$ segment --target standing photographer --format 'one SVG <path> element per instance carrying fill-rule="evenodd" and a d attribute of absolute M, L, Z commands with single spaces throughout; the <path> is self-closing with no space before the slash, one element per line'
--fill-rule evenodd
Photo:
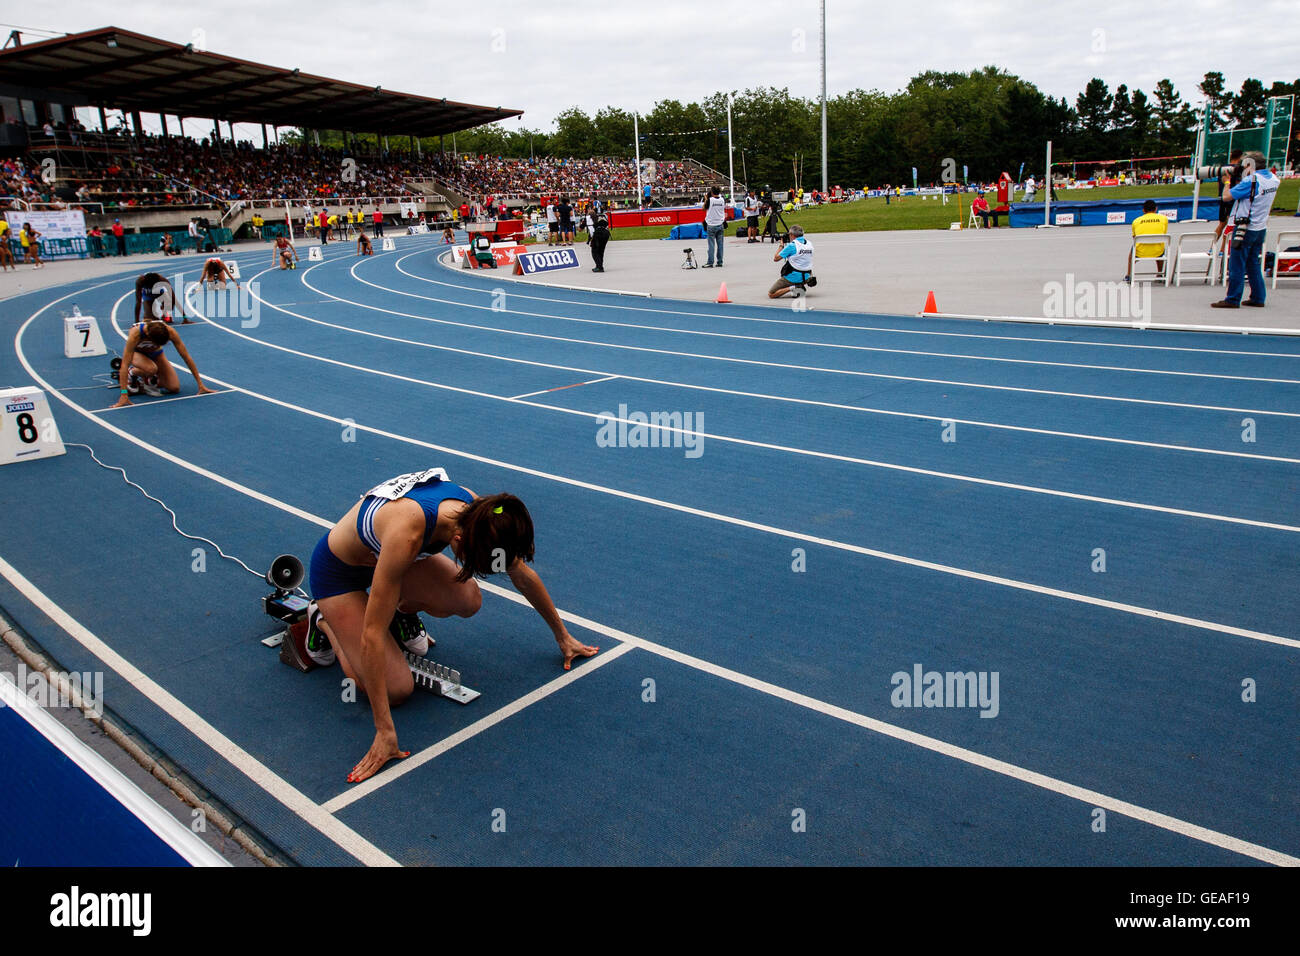
<path fill-rule="evenodd" d="M 705 211 L 705 226 L 707 238 L 707 264 L 702 268 L 713 268 L 715 264 L 715 245 L 716 247 L 716 267 L 723 267 L 723 250 L 726 221 L 728 217 L 728 202 L 722 198 L 719 187 L 715 185 L 710 190 L 710 194 L 701 206 Z"/>
<path fill-rule="evenodd" d="M 1237 308 L 1241 305 L 1245 282 L 1249 280 L 1251 295 L 1244 303 L 1249 306 L 1264 307 L 1266 290 L 1261 259 L 1267 233 L 1268 218 L 1280 181 L 1266 167 L 1266 158 L 1256 150 L 1243 155 L 1241 181 L 1227 192 L 1235 202 L 1233 209 L 1234 227 L 1230 254 L 1227 292 L 1223 300 L 1211 304 L 1215 308 Z"/>

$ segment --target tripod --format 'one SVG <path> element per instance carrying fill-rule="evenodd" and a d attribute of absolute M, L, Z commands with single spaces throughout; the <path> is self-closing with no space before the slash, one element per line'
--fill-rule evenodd
<path fill-rule="evenodd" d="M 769 213 L 759 241 L 770 239 L 775 243 L 782 241 L 789 232 L 789 228 L 782 216 L 779 204 L 774 201 L 769 205 Z"/>

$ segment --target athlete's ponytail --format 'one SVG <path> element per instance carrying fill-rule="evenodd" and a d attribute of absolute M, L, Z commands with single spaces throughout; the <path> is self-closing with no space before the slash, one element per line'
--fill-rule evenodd
<path fill-rule="evenodd" d="M 476 499 L 456 517 L 460 538 L 457 556 L 462 565 L 456 580 L 463 581 L 509 570 L 516 560 L 532 561 L 534 556 L 534 529 L 530 514 L 520 499 L 510 494 L 497 494 Z"/>

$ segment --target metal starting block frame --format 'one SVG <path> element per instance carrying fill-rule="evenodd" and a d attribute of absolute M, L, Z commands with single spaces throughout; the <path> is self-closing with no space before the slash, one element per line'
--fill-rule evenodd
<path fill-rule="evenodd" d="M 429 659 L 416 656 L 408 651 L 403 651 L 404 655 L 416 685 L 438 696 L 447 698 L 463 705 L 468 703 L 480 696 L 480 692 L 462 685 L 460 672 L 436 663 Z"/>

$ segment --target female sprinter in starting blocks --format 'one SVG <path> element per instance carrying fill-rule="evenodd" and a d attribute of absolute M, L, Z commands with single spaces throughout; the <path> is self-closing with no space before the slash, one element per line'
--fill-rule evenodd
<path fill-rule="evenodd" d="M 348 782 L 360 782 L 378 772 L 388 761 L 408 755 L 400 750 L 390 708 L 407 700 L 414 688 L 413 678 L 398 642 L 390 634 L 395 616 L 417 618 L 420 611 L 437 618 L 473 616 L 481 606 L 481 591 L 474 578 L 504 572 L 552 630 L 567 670 L 574 658 L 595 656 L 599 648 L 580 643 L 568 633 L 539 576 L 526 564 L 534 558 L 533 522 L 523 502 L 509 493 L 481 497 L 449 480 L 441 468 L 396 477 L 369 490 L 318 543 L 312 556 L 309 582 L 314 604 L 309 610 L 308 652 L 319 661 L 320 635 L 328 639 L 347 676 L 369 697 L 376 733 L 369 751 L 348 775 Z M 449 546 L 460 567 L 441 551 Z"/>
<path fill-rule="evenodd" d="M 147 307 L 148 313 L 145 317 L 145 321 L 158 320 L 168 324 L 172 323 L 173 310 L 178 306 L 182 319 L 182 324 L 190 324 L 190 320 L 185 316 L 183 303 L 178 298 L 174 288 L 168 279 L 156 271 L 139 275 L 135 284 L 135 309 L 134 313 L 136 324 L 140 323 L 142 307 Z"/>
<path fill-rule="evenodd" d="M 277 237 L 273 246 L 273 261 L 278 260 L 280 270 L 296 269 L 298 259 L 296 249 L 286 235 Z"/>
<path fill-rule="evenodd" d="M 203 383 L 196 366 L 177 330 L 159 319 L 136 323 L 128 334 L 119 371 L 120 397 L 114 407 L 130 405 L 129 395 L 141 391 L 153 396 L 178 392 L 180 388 L 178 374 L 162 350 L 169 342 L 173 344 L 195 379 L 198 395 L 212 392 Z"/>
<path fill-rule="evenodd" d="M 218 288 L 225 289 L 227 281 L 233 282 L 238 289 L 240 284 L 231 274 L 227 265 L 218 257 L 213 257 L 206 260 L 200 276 L 200 286 L 205 289 L 210 281 Z"/>

